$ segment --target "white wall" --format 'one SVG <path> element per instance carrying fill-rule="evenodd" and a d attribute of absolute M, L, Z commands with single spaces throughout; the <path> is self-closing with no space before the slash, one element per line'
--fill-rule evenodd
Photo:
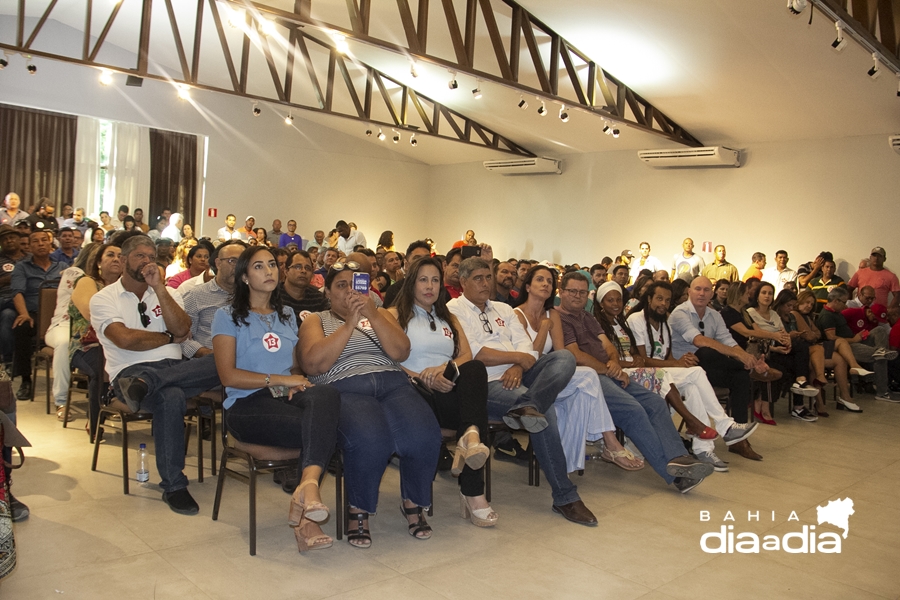
<path fill-rule="evenodd" d="M 827 249 L 852 264 L 850 274 L 875 245 L 885 246 L 889 266 L 900 272 L 900 241 L 896 235 L 900 212 L 900 157 L 889 148 L 885 135 L 824 140 L 758 144 L 746 150 L 745 165 L 737 169 L 656 170 L 643 165 L 634 151 L 566 155 L 563 175 L 503 176 L 487 172 L 478 164 L 430 167 L 428 217 L 446 224 L 446 231 L 434 238 L 443 249 L 469 228 L 475 230 L 477 239 L 491 243 L 500 259 L 512 256 L 589 265 L 628 248 L 637 254 L 640 241 L 649 241 L 653 254 L 666 264 L 680 248 L 684 237 L 692 237 L 699 253 L 703 241 L 726 244 L 729 258 L 744 273 L 753 252 L 762 251 L 772 260 L 777 249 L 786 248 L 795 267 Z"/>

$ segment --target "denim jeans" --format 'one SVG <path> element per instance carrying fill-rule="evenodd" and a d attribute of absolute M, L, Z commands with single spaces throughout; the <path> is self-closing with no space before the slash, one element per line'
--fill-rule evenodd
<path fill-rule="evenodd" d="M 479 428 L 481 443 L 488 444 L 488 425 L 487 404 L 488 388 L 486 367 L 480 361 L 472 360 L 459 366 L 459 376 L 453 389 L 447 393 L 435 392 L 435 410 L 440 426 L 456 430 L 458 439 L 467 428 L 473 425 Z M 466 465 L 458 478 L 460 489 L 463 495 L 472 497 L 484 494 L 484 469 L 474 470 Z"/>
<path fill-rule="evenodd" d="M 96 431 L 101 401 L 103 396 L 105 383 L 103 370 L 105 362 L 102 346 L 94 346 L 86 351 L 80 350 L 76 351 L 72 358 L 71 365 L 85 373 L 89 379 L 88 387 L 89 407 L 89 426 L 90 438 L 93 443 Z"/>
<path fill-rule="evenodd" d="M 227 426 L 237 440 L 248 443 L 288 448 L 302 448 L 298 471 L 299 475 L 307 466 L 327 467 L 335 450 L 340 411 L 340 393 L 329 385 L 316 385 L 303 392 L 295 392 L 290 400 L 273 398 L 268 389 L 262 389 L 247 397 L 238 399 L 231 408 L 226 411 Z"/>
<path fill-rule="evenodd" d="M 161 479 L 161 486 L 165 492 L 173 492 L 187 487 L 188 481 L 183 472 L 185 447 L 183 419 L 186 411 L 186 399 L 197 395 L 221 384 L 212 354 L 201 358 L 187 360 L 169 359 L 132 365 L 120 371 L 113 385 L 118 398 L 124 398 L 119 383 L 123 377 L 138 377 L 147 383 L 148 392 L 139 409 L 153 414 L 153 432 L 157 466 Z"/>
<path fill-rule="evenodd" d="M 13 371 L 11 377 L 21 376 L 23 382 L 32 380 L 31 364 L 37 332 L 38 317 L 37 313 L 29 313 L 35 325 L 30 325 L 26 322 L 21 324 L 13 329 L 14 346 L 13 367 Z"/>
<path fill-rule="evenodd" d="M 668 483 L 672 483 L 675 479 L 666 472 L 666 465 L 671 459 L 688 454 L 674 425 L 666 401 L 658 395 L 635 383 L 630 383 L 624 390 L 618 382 L 602 374 L 600 378 L 602 392 L 614 421 L 635 444 L 651 467 Z"/>
<path fill-rule="evenodd" d="M 340 425 L 337 436 L 343 452 L 347 497 L 351 506 L 372 514 L 376 512 L 380 482 L 391 455 L 396 454 L 400 460 L 401 497 L 423 508 L 431 505 L 432 482 L 436 473 L 441 441 L 440 429 L 433 412 L 427 403 L 411 385 L 406 374 L 400 371 L 386 371 L 348 377 L 330 384 L 341 393 Z"/>
<path fill-rule="evenodd" d="M 488 416 L 494 420 L 500 420 L 512 407 L 531 406 L 545 415 L 549 425 L 541 432 L 530 434 L 530 439 L 541 467 L 552 490 L 553 505 L 560 506 L 580 500 L 576 487 L 568 477 L 566 458 L 562 446 L 554 403 L 560 392 L 565 388 L 575 372 L 576 364 L 573 354 L 565 350 L 544 354 L 523 376 L 522 385 L 512 390 L 505 390 L 501 381 L 493 381 L 488 384 Z"/>
<path fill-rule="evenodd" d="M 874 357 L 875 351 L 879 349 L 889 349 L 889 332 L 882 327 L 875 327 L 865 342 L 850 343 L 851 350 L 858 363 L 871 364 L 874 372 L 876 394 L 881 395 L 889 393 L 889 376 L 888 361 L 882 359 L 877 361 Z"/>
<path fill-rule="evenodd" d="M 18 314 L 11 299 L 0 306 L 0 360 L 6 363 L 11 363 L 13 358 L 14 348 L 14 339 L 12 325 Z"/>

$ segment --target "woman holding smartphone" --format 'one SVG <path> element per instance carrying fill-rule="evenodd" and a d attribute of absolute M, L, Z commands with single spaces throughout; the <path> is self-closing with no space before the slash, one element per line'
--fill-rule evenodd
<path fill-rule="evenodd" d="M 486 500 L 484 493 L 484 465 L 491 452 L 486 444 L 488 431 L 487 400 L 488 391 L 487 372 L 482 362 L 474 360 L 466 337 L 456 318 L 448 310 L 440 292 L 444 286 L 439 259 L 427 257 L 414 262 L 404 280 L 394 306 L 388 310 L 405 330 L 411 345 L 410 357 L 400 365 L 407 374 L 418 379 L 433 395 L 433 409 L 442 427 L 456 429 L 458 440 L 451 469 L 453 474 L 459 476 L 460 498 L 460 515 L 479 527 L 490 527 L 496 524 L 498 517 Z"/>
<path fill-rule="evenodd" d="M 331 537 L 323 533 L 319 524 L 328 518 L 329 510 L 320 500 L 319 483 L 335 449 L 340 409 L 340 395 L 334 388 L 325 385 L 315 386 L 301 373 L 296 349 L 298 339 L 296 319 L 293 309 L 283 307 L 276 289 L 279 281 L 278 264 L 268 248 L 258 246 L 245 249 L 237 260 L 235 271 L 235 286 L 231 305 L 219 309 L 214 316 L 212 327 L 213 347 L 216 365 L 222 384 L 226 386 L 225 421 L 231 434 L 240 442 L 290 448 L 302 448 L 299 467 L 300 481 L 293 493 L 289 513 L 289 523 L 294 529 L 299 551 L 328 548 L 334 543 Z"/>

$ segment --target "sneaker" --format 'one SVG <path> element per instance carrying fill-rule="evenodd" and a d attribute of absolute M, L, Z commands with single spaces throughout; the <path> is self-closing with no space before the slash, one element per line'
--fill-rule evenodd
<path fill-rule="evenodd" d="M 818 390 L 807 382 L 801 384 L 796 382 L 791 386 L 790 391 L 795 394 L 808 397 L 812 397 L 818 395 Z"/>
<path fill-rule="evenodd" d="M 899 352 L 892 350 L 888 350 L 884 348 L 877 348 L 873 354 L 873 358 L 876 360 L 893 360 L 897 358 Z"/>
<path fill-rule="evenodd" d="M 836 406 L 837 410 L 846 410 L 850 412 L 857 413 L 863 412 L 861 408 L 856 404 L 838 397 L 836 401 Z"/>
<path fill-rule="evenodd" d="M 169 506 L 171 510 L 177 513 L 187 515 L 196 515 L 199 511 L 199 506 L 186 488 L 184 488 L 171 492 L 164 492 L 162 496 L 165 503 Z"/>
<path fill-rule="evenodd" d="M 16 398 L 19 400 L 28 400 L 32 398 L 33 394 L 33 385 L 31 381 L 23 381 L 20 386 L 16 393 Z"/>
<path fill-rule="evenodd" d="M 900 403 L 900 399 L 893 397 L 890 392 L 885 392 L 887 393 L 876 395 L 877 399 L 886 401 L 894 403 Z"/>
<path fill-rule="evenodd" d="M 695 479 L 684 477 L 678 477 L 674 480 L 673 484 L 680 493 L 685 494 L 699 485 L 703 480 L 703 478 Z"/>
<path fill-rule="evenodd" d="M 143 380 L 133 377 L 124 377 L 119 379 L 119 388 L 122 393 L 124 401 L 133 412 L 139 412 L 141 403 L 148 393 L 148 386 Z"/>
<path fill-rule="evenodd" d="M 712 451 L 709 452 L 698 452 L 696 455 L 698 460 L 712 465 L 715 472 L 729 472 L 728 462 L 723 461 Z"/>
<path fill-rule="evenodd" d="M 273 473 L 273 479 L 274 483 L 281 485 L 282 489 L 285 493 L 292 494 L 299 483 L 299 479 L 296 466 L 291 468 L 285 468 L 277 470 Z"/>
<path fill-rule="evenodd" d="M 731 446 L 744 440 L 750 436 L 758 427 L 758 423 L 734 423 L 728 430 L 723 438 L 727 446 Z"/>
<path fill-rule="evenodd" d="M 18 500 L 10 493 L 9 497 L 10 501 L 11 518 L 12 522 L 19 522 L 28 518 L 30 511 L 27 505 Z"/>
<path fill-rule="evenodd" d="M 501 461 L 524 462 L 528 462 L 528 453 L 521 445 L 517 439 L 512 438 L 510 442 L 499 444 L 495 446 L 494 458 Z"/>
<path fill-rule="evenodd" d="M 791 414 L 792 418 L 793 418 L 808 422 L 815 422 L 819 418 L 812 413 L 804 406 L 800 405 L 801 406 L 796 406 L 791 410 Z"/>
<path fill-rule="evenodd" d="M 684 455 L 671 460 L 667 463 L 666 472 L 670 475 L 677 478 L 701 479 L 713 473 L 713 467 L 709 464 L 694 458 L 689 455 Z"/>

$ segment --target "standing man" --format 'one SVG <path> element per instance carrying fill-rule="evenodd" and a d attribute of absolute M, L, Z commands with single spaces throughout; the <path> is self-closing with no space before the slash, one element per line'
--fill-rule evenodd
<path fill-rule="evenodd" d="M 641 270 L 647 269 L 653 272 L 664 268 L 662 262 L 657 258 L 650 255 L 650 244 L 645 241 L 640 243 L 640 257 L 636 259 L 632 259 L 630 266 L 630 277 L 632 282 L 636 281 Z"/>
<path fill-rule="evenodd" d="M 462 261 L 459 271 L 463 295 L 448 302 L 448 308 L 457 317 L 469 340 L 473 356 L 488 368 L 488 411 L 490 419 L 502 419 L 510 428 L 527 430 L 539 461 L 553 493 L 553 510 L 572 522 L 595 526 L 598 520 L 584 504 L 566 471 L 566 460 L 561 443 L 554 404 L 559 393 L 565 388 L 575 371 L 575 360 L 570 352 L 561 351 L 545 354 L 538 359 L 530 339 L 512 309 L 507 305 L 489 300 L 494 290 L 490 263 L 481 258 L 473 257 Z"/>
<path fill-rule="evenodd" d="M 784 284 L 788 282 L 795 282 L 798 277 L 797 271 L 787 268 L 788 258 L 788 254 L 786 250 L 777 250 L 775 257 L 776 266 L 763 270 L 762 280 L 772 284 L 775 288 L 776 295 L 784 288 Z"/>
<path fill-rule="evenodd" d="M 280 237 L 283 232 L 281 230 L 282 222 L 278 219 L 273 219 L 272 227 L 267 234 L 267 240 L 268 244 L 272 247 L 280 247 L 279 245 Z"/>
<path fill-rule="evenodd" d="M 298 250 L 303 250 L 303 244 L 301 236 L 296 233 L 297 224 L 295 220 L 292 219 L 288 221 L 287 226 L 288 231 L 280 235 L 277 243 L 278 247 L 284 248 L 290 244 L 295 244 Z"/>
<path fill-rule="evenodd" d="M 240 232 L 234 228 L 236 222 L 236 218 L 234 214 L 227 214 L 225 221 L 225 226 L 219 229 L 217 233 L 217 236 L 220 242 L 224 242 L 233 239 L 238 240 L 242 239 Z"/>
<path fill-rule="evenodd" d="M 732 283 L 739 281 L 739 275 L 736 267 L 726 260 L 726 250 L 725 246 L 720 244 L 715 247 L 715 254 L 716 258 L 715 262 L 705 267 L 702 271 L 702 275 L 714 282 L 722 279 L 726 279 Z"/>
<path fill-rule="evenodd" d="M 761 281 L 763 277 L 763 269 L 765 269 L 766 263 L 766 255 L 760 252 L 755 252 L 751 258 L 751 264 L 748 268 L 743 277 L 744 282 L 752 278 L 758 279 Z"/>
<path fill-rule="evenodd" d="M 336 223 L 335 228 L 339 235 L 337 242 L 337 248 L 346 255 L 352 253 L 357 245 L 367 246 L 366 239 L 362 232 L 358 230 L 351 232 L 351 226 L 345 221 L 341 220 Z"/>
<path fill-rule="evenodd" d="M 248 215 L 245 220 L 245 225 L 237 230 L 240 235 L 242 240 L 246 241 L 255 236 L 254 228 L 255 224 L 255 219 L 252 215 Z"/>
<path fill-rule="evenodd" d="M 728 388 L 730 392 L 731 416 L 739 424 L 748 423 L 751 394 L 750 370 L 754 369 L 759 373 L 768 373 L 768 367 L 761 356 L 758 360 L 740 348 L 729 332 L 719 312 L 707 307 L 713 295 L 712 284 L 708 278 L 700 276 L 692 281 L 688 291 L 689 300 L 675 307 L 669 318 L 672 341 L 672 355 L 677 360 L 690 353 L 697 357 L 698 363 L 706 372 L 709 382 L 715 387 Z M 752 460 L 762 460 L 746 439 L 729 447 L 729 451 Z"/>
<path fill-rule="evenodd" d="M 865 286 L 871 286 L 875 292 L 875 303 L 888 307 L 895 307 L 900 306 L 900 283 L 896 274 L 883 266 L 886 259 L 886 253 L 883 247 L 876 247 L 872 249 L 867 268 L 861 268 L 853 276 L 847 286 L 851 293 L 855 289 Z M 889 302 L 889 294 L 893 295 Z"/>
<path fill-rule="evenodd" d="M 694 244 L 692 238 L 685 238 L 682 244 L 683 251 L 674 256 L 671 276 L 673 281 L 677 278 L 690 282 L 693 278 L 697 277 L 705 266 L 705 262 L 703 258 L 693 252 Z"/>
<path fill-rule="evenodd" d="M 29 217 L 29 213 L 20 210 L 21 201 L 19 195 L 14 192 L 11 192 L 6 195 L 4 202 L 4 207 L 0 208 L 0 224 L 7 225 L 15 227 L 17 223 L 26 219 Z"/>
<path fill-rule="evenodd" d="M 153 430 L 157 468 L 161 478 L 162 497 L 172 510 L 180 514 L 197 514 L 199 507 L 187 489 L 188 481 L 183 472 L 185 447 L 183 419 L 186 411 L 186 399 L 220 385 L 213 355 L 186 361 L 182 360 L 181 342 L 187 339 L 191 330 L 191 320 L 183 308 L 180 294 L 170 295 L 155 263 L 155 248 L 152 240 L 147 236 L 137 235 L 126 240 L 122 245 L 123 275 L 116 283 L 107 286 L 92 297 L 90 303 L 91 323 L 98 336 L 106 358 L 106 370 L 118 398 L 124 401 L 132 411 L 153 412 Z"/>
<path fill-rule="evenodd" d="M 144 210 L 141 208 L 136 208 L 133 213 L 133 217 L 135 221 L 135 229 L 141 230 L 145 234 L 149 232 L 149 225 L 144 222 Z"/>
<path fill-rule="evenodd" d="M 71 267 L 81 248 L 75 246 L 75 239 L 73 229 L 64 226 L 59 232 L 58 237 L 60 246 L 56 250 L 51 253 L 51 259 L 65 263 L 65 267 Z"/>

